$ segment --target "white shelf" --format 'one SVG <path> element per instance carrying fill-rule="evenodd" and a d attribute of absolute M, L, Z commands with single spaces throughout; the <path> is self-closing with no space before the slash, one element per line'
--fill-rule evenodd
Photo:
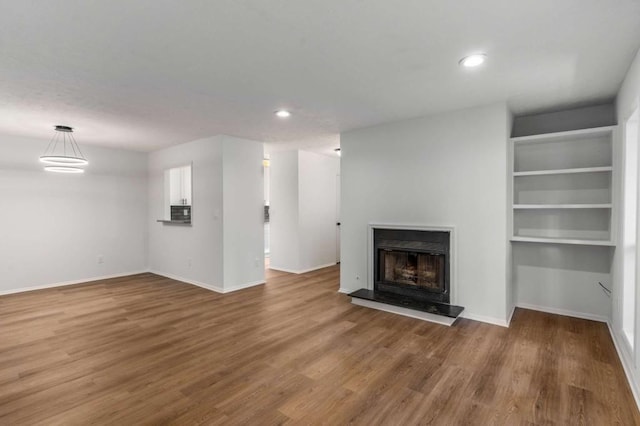
<path fill-rule="evenodd" d="M 514 172 L 513 175 L 514 177 L 523 176 L 534 176 L 549 175 L 570 174 L 587 173 L 610 172 L 613 170 L 612 166 L 606 166 L 602 167 L 598 167 L 576 168 L 567 169 L 545 170 L 540 170 L 526 171 Z"/>
<path fill-rule="evenodd" d="M 512 209 L 612 209 L 612 204 L 514 204 Z"/>
<path fill-rule="evenodd" d="M 599 240 L 573 239 L 548 238 L 536 237 L 524 237 L 514 236 L 510 238 L 512 242 L 519 242 L 542 243 L 563 244 L 580 245 L 603 246 L 615 246 L 615 243 L 611 241 Z"/>
<path fill-rule="evenodd" d="M 556 244 L 590 246 L 615 246 L 615 216 L 613 179 L 614 145 L 613 137 L 617 126 L 602 127 L 511 138 L 510 153 L 511 178 L 509 198 L 513 208 L 510 212 L 511 242 L 516 243 Z"/>
<path fill-rule="evenodd" d="M 612 133 L 616 126 L 604 126 L 606 127 L 601 127 L 568 131 L 517 137 L 510 138 L 513 143 L 541 142 L 552 142 L 575 139 L 585 137 L 593 137 L 604 136 Z"/>

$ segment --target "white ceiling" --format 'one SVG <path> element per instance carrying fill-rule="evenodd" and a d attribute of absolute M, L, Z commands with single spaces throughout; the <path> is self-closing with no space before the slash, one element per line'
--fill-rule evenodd
<path fill-rule="evenodd" d="M 338 144 L 338 132 L 385 122 L 506 100 L 516 113 L 613 98 L 640 43 L 640 1 L 636 0 L 365 0 L 190 0 L 34 1 L 0 0 L 0 133 L 50 138 L 53 124 L 75 125 L 77 141 L 147 151 L 221 133 L 263 141 L 291 143 L 309 140 L 327 145 Z M 479 69 L 465 71 L 456 64 L 461 57 L 476 50 L 488 52 L 488 62 Z M 284 106 L 294 113 L 289 120 L 276 119 L 271 112 Z"/>

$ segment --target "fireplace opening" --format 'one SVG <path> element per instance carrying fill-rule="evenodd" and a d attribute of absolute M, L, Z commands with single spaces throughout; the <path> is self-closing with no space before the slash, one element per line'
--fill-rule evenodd
<path fill-rule="evenodd" d="M 441 254 L 421 253 L 413 251 L 405 251 L 386 249 L 379 249 L 379 255 L 381 259 L 379 265 L 381 269 L 380 275 L 386 283 L 412 286 L 429 291 L 441 292 L 445 290 L 444 285 L 444 274 L 445 256 Z"/>
<path fill-rule="evenodd" d="M 449 303 L 450 299 L 449 284 L 449 265 L 450 231 L 435 231 L 396 229 L 374 229 L 374 291 L 382 293 L 393 293 L 409 300 Z"/>

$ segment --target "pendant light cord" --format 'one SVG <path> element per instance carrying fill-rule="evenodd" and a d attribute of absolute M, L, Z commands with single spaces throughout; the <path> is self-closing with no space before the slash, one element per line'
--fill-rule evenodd
<path fill-rule="evenodd" d="M 72 149 L 74 157 L 85 159 L 84 155 L 81 150 L 72 132 L 56 131 L 54 135 L 51 139 L 45 151 L 45 155 L 51 155 L 55 154 L 58 144 L 62 142 L 63 147 L 62 148 L 64 156 L 67 156 L 67 143 L 69 147 L 71 151 Z M 63 133 L 61 138 L 60 133 Z"/>

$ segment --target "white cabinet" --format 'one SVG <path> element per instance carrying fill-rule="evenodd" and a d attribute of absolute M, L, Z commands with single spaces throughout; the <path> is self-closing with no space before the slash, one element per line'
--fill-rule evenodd
<path fill-rule="evenodd" d="M 191 205 L 192 201 L 191 166 L 186 166 L 182 167 L 169 169 L 169 191 L 170 205 Z"/>
<path fill-rule="evenodd" d="M 526 242 L 614 246 L 614 239 L 612 223 L 613 207 L 612 175 L 613 171 L 613 133 L 615 126 L 512 138 L 512 180 L 511 184 L 512 228 L 511 241 Z"/>

